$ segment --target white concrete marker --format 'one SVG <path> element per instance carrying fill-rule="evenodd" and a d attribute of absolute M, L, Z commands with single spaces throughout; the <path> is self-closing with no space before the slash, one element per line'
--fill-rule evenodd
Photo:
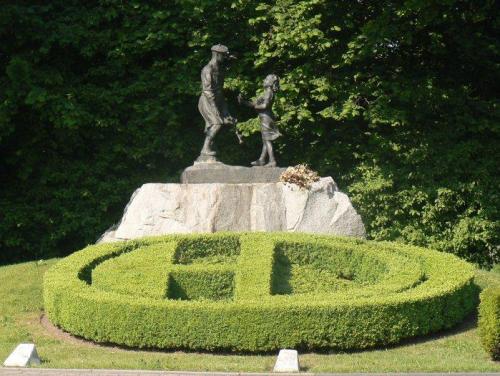
<path fill-rule="evenodd" d="M 7 367 L 26 367 L 30 365 L 40 365 L 40 361 L 34 344 L 19 344 L 15 349 L 9 356 L 5 361 L 3 365 Z"/>
<path fill-rule="evenodd" d="M 282 349 L 279 353 L 273 371 L 276 372 L 299 372 L 298 352 L 295 350 L 286 349 Z"/>

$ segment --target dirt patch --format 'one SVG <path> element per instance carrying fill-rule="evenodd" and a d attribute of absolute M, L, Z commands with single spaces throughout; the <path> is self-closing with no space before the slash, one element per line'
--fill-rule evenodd
<path fill-rule="evenodd" d="M 102 347 L 102 345 L 89 341 L 83 339 L 72 335 L 70 333 L 66 332 L 52 324 L 45 314 L 41 314 L 39 318 L 39 323 L 52 337 L 68 342 L 81 345 L 93 346 Z"/>

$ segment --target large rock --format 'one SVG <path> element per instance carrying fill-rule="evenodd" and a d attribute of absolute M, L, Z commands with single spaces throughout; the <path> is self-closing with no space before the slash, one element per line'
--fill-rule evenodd
<path fill-rule="evenodd" d="M 130 239 L 146 236 L 175 233 L 211 232 L 222 231 L 291 231 L 332 234 L 359 237 L 365 237 L 365 230 L 362 220 L 353 207 L 347 195 L 339 191 L 332 177 L 326 177 L 313 184 L 309 190 L 302 189 L 295 185 L 279 183 L 227 184 L 223 183 L 201 184 L 167 184 L 155 183 L 145 184 L 134 192 L 126 208 L 120 223 L 105 233 L 98 241 L 103 242 Z"/>

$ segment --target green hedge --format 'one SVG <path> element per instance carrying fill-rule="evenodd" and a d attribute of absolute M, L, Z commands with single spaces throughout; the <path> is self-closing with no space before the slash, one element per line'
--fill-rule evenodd
<path fill-rule="evenodd" d="M 479 330 L 483 346 L 494 360 L 500 360 L 500 288 L 496 287 L 491 287 L 483 291 L 480 296 L 481 298 L 481 302 L 479 306 Z"/>
<path fill-rule="evenodd" d="M 90 246 L 62 260 L 46 274 L 44 282 L 45 309 L 50 321 L 69 332 L 99 342 L 108 342 L 143 348 L 183 348 L 201 350 L 268 351 L 286 347 L 308 349 L 332 348 L 346 350 L 393 344 L 409 337 L 424 335 L 455 325 L 477 306 L 477 291 L 473 282 L 474 268 L 452 255 L 400 244 L 304 234 L 264 233 L 177 235 Z"/>
<path fill-rule="evenodd" d="M 144 246 L 133 252 L 126 253 L 120 257 L 116 258 L 111 258 L 99 264 L 91 271 L 91 275 L 87 279 L 94 286 L 105 291 L 112 291 L 126 294 L 144 296 L 155 298 L 164 298 L 167 293 L 167 285 L 157 282 L 167 280 L 169 276 L 168 269 L 164 268 L 158 268 L 158 263 L 163 260 L 171 262 L 174 257 L 174 253 L 176 249 L 176 243 L 172 242 L 156 242 L 156 243 Z M 140 259 L 141 263 L 136 262 Z"/>

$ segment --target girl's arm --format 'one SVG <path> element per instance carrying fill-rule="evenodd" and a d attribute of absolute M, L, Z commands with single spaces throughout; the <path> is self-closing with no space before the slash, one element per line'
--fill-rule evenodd
<path fill-rule="evenodd" d="M 248 107 L 254 108 L 254 103 L 251 101 L 244 99 L 241 94 L 238 94 L 237 100 L 240 105 L 244 105 Z"/>
<path fill-rule="evenodd" d="M 253 108 L 257 110 L 264 110 L 268 108 L 272 103 L 272 94 L 267 92 L 263 95 L 263 96 L 257 99 L 253 104 Z"/>

